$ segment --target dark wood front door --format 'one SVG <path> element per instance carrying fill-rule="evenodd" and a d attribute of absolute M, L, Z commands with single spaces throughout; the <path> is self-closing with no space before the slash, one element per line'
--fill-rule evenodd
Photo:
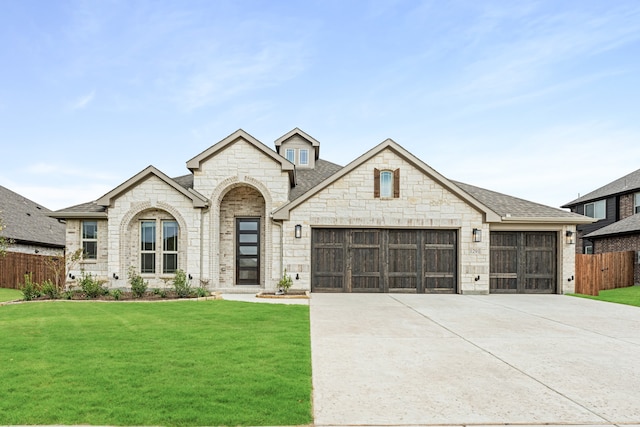
<path fill-rule="evenodd" d="M 557 266 L 556 245 L 557 237 L 555 232 L 490 232 L 490 292 L 495 293 L 555 293 L 557 288 L 557 280 L 556 276 Z"/>
<path fill-rule="evenodd" d="M 260 281 L 260 218 L 236 218 L 236 283 L 239 285 L 258 285 Z"/>
<path fill-rule="evenodd" d="M 312 290 L 316 292 L 401 292 L 424 293 L 455 293 L 457 288 L 457 232 L 453 230 L 407 230 L 385 229 L 314 229 L 312 235 Z"/>

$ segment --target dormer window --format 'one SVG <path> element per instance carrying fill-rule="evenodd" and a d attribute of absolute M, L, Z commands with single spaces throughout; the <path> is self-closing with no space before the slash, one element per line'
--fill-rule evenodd
<path fill-rule="evenodd" d="M 606 200 L 600 200 L 595 202 L 584 204 L 584 215 L 590 217 L 597 219 L 606 219 Z"/>
<path fill-rule="evenodd" d="M 288 161 L 295 164 L 295 149 L 286 149 L 286 157 Z"/>
<path fill-rule="evenodd" d="M 305 166 L 309 164 L 309 150 L 307 149 L 300 149 L 299 154 L 299 159 L 300 165 L 305 165 Z"/>

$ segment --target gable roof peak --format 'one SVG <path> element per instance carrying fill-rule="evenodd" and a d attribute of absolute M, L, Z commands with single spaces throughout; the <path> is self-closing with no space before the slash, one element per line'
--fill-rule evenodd
<path fill-rule="evenodd" d="M 254 137 L 242 129 L 237 130 L 205 150 L 191 159 L 187 161 L 186 165 L 191 172 L 200 169 L 202 163 L 213 156 L 222 151 L 236 142 L 242 140 L 248 143 L 281 165 L 281 170 L 288 173 L 291 185 L 295 185 L 295 166 L 290 162 Z"/>
<path fill-rule="evenodd" d="M 208 200 L 194 190 L 185 188 L 155 167 L 150 165 L 126 181 L 96 200 L 96 204 L 102 206 L 110 206 L 113 202 L 113 200 L 123 193 L 134 187 L 151 176 L 155 176 L 188 198 L 192 200 L 194 207 L 204 207 L 208 206 Z"/>

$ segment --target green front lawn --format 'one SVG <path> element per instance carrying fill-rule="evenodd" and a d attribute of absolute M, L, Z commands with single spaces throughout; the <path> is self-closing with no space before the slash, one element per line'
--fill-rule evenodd
<path fill-rule="evenodd" d="M 192 426 L 236 425 L 298 425 L 311 423 L 311 373 L 308 306 L 247 303 L 224 301 L 138 303 L 58 302 L 11 305 L 0 308 L 0 425 L 58 424 Z"/>
<path fill-rule="evenodd" d="M 0 288 L 0 302 L 3 302 L 16 300 L 20 300 L 24 297 L 23 296 L 22 292 L 19 290 L 3 288 Z"/>
<path fill-rule="evenodd" d="M 600 291 L 598 296 L 592 296 L 580 294 L 571 294 L 574 296 L 604 301 L 636 306 L 640 306 L 640 286 L 633 286 L 629 287 Z"/>

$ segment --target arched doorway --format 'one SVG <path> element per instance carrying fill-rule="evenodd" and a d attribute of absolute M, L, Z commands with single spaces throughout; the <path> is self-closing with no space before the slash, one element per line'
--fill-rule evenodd
<path fill-rule="evenodd" d="M 220 207 L 220 224 L 219 228 L 220 250 L 220 282 L 222 286 L 264 286 L 265 279 L 264 268 L 262 268 L 265 248 L 265 199 L 259 191 L 247 185 L 239 185 L 232 188 L 224 195 Z"/>

